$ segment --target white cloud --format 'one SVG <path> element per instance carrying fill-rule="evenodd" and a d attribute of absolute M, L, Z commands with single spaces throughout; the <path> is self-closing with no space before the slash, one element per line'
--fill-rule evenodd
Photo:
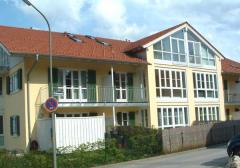
<path fill-rule="evenodd" d="M 225 55 L 240 60 L 238 46 L 240 46 L 240 22 L 238 21 L 240 17 L 240 1 L 238 0 L 184 0 L 184 2 L 179 0 L 29 0 L 32 2 L 48 17 L 55 31 L 67 31 L 76 33 L 89 34 L 100 36 L 124 39 L 138 39 L 150 34 L 180 23 L 180 22 L 187 21 L 191 24 Z M 20 0 L 4 0 L 5 2 L 13 4 L 22 11 L 27 14 L 32 15 L 33 19 L 42 19 L 33 9 L 27 6 Z"/>
<path fill-rule="evenodd" d="M 133 37 L 137 35 L 139 35 L 140 32 L 143 27 L 141 27 L 135 23 L 133 22 L 128 22 L 127 20 L 129 16 L 128 15 L 127 10 L 123 1 L 117 0 L 99 0 L 92 4 L 90 11 L 95 14 L 94 15 L 94 19 L 98 25 L 95 29 L 95 31 L 101 34 L 106 34 L 106 32 L 110 33 L 112 37 L 113 36 L 120 38 L 126 38 Z"/>
<path fill-rule="evenodd" d="M 34 0 L 30 0 L 30 2 L 34 4 L 40 11 L 44 13 L 49 20 L 54 29 L 60 30 L 64 30 L 69 29 L 67 30 L 75 31 L 79 28 L 82 23 L 81 16 L 81 10 L 84 4 L 84 0 Z M 15 5 L 21 10 L 25 13 L 34 16 L 35 18 L 42 19 L 40 15 L 32 8 L 23 3 L 24 2 L 15 1 Z"/>

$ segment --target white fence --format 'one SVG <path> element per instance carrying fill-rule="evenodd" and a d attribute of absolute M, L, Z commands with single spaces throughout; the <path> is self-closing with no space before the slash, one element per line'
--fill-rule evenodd
<path fill-rule="evenodd" d="M 56 144 L 57 148 L 71 147 L 72 148 L 78 147 L 80 145 L 86 143 L 93 143 L 99 141 L 104 140 L 105 128 L 105 117 L 103 116 L 96 116 L 92 117 L 73 117 L 69 118 L 59 117 L 56 118 Z M 52 147 L 51 128 L 51 119 L 40 119 L 38 120 L 37 137 L 38 141 L 40 150 L 47 150 L 51 148 Z"/>

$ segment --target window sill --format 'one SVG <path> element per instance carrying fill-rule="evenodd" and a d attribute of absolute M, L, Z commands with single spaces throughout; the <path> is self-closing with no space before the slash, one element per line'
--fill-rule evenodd
<path fill-rule="evenodd" d="M 186 98 L 157 98 L 157 102 L 159 103 L 160 102 L 188 102 L 188 99 Z"/>
<path fill-rule="evenodd" d="M 11 91 L 9 95 L 14 95 L 21 91 L 22 90 L 18 89 L 12 92 Z"/>
<path fill-rule="evenodd" d="M 219 98 L 195 98 L 195 102 L 206 102 L 204 103 L 209 102 L 215 102 L 213 103 L 219 102 Z"/>
<path fill-rule="evenodd" d="M 11 135 L 12 138 L 19 138 L 21 136 L 17 135 Z"/>
<path fill-rule="evenodd" d="M 154 63 L 157 64 L 165 64 L 170 65 L 183 66 L 187 66 L 187 63 L 185 62 L 178 62 L 172 61 L 160 60 L 156 60 L 155 58 Z"/>
<path fill-rule="evenodd" d="M 214 66 L 210 66 L 199 64 L 195 64 L 189 63 L 189 67 L 192 68 L 199 68 L 203 69 L 216 70 L 216 65 Z"/>

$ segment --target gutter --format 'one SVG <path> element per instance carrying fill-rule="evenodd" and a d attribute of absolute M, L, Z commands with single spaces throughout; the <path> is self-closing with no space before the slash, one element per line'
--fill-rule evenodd
<path fill-rule="evenodd" d="M 35 61 L 31 67 L 27 74 L 27 112 L 28 128 L 28 136 L 29 140 L 28 144 L 29 143 L 28 148 L 30 151 L 31 137 L 31 127 L 30 112 L 30 94 L 29 89 L 30 77 L 32 72 L 36 66 L 39 60 L 39 56 L 40 55 L 36 54 L 36 59 Z"/>

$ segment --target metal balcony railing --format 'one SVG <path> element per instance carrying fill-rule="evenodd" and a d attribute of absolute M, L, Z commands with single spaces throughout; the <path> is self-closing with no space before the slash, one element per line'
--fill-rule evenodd
<path fill-rule="evenodd" d="M 224 97 L 225 103 L 240 103 L 240 93 L 228 93 L 226 90 L 224 93 Z"/>
<path fill-rule="evenodd" d="M 61 103 L 143 103 L 147 102 L 146 90 L 145 88 L 135 87 L 130 87 L 122 89 L 123 88 L 116 88 L 105 86 L 99 86 L 89 87 L 89 86 L 84 88 L 80 87 L 75 88 L 73 87 L 53 87 L 53 96 Z M 43 104 L 48 97 L 49 93 L 48 87 L 45 87 L 40 89 L 40 91 L 38 99 Z M 115 95 L 114 97 L 113 99 L 113 95 Z"/>

